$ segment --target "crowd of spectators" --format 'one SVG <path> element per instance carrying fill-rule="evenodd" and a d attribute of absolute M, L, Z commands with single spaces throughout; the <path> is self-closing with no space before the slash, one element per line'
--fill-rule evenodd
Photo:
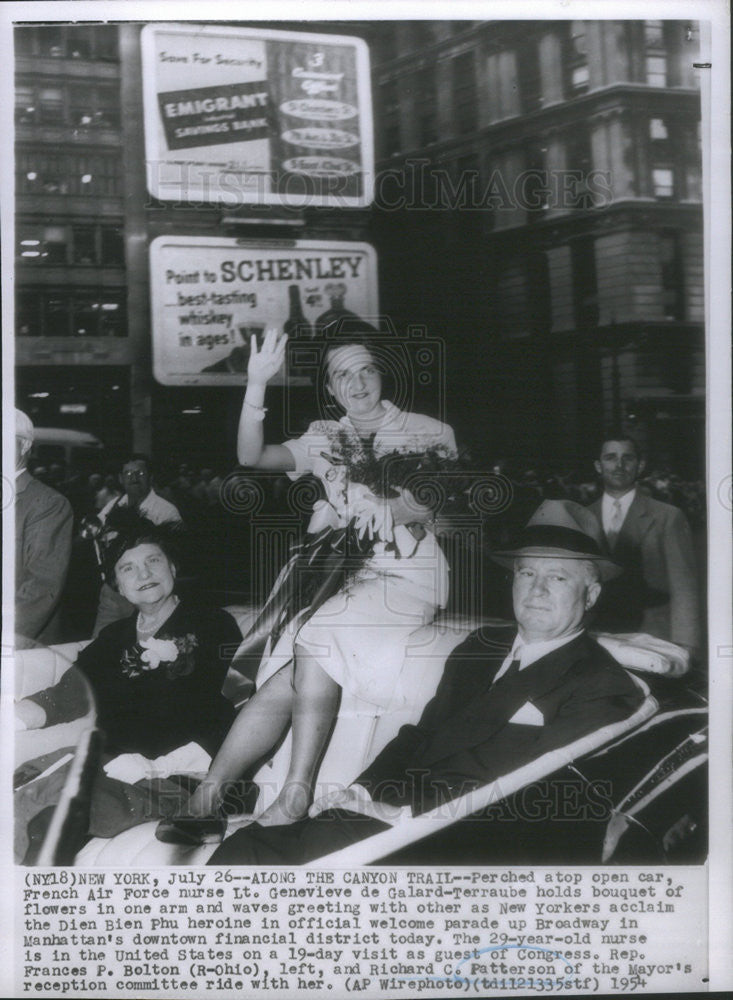
<path fill-rule="evenodd" d="M 262 576 L 252 567 L 252 506 L 241 501 L 235 470 L 184 462 L 161 468 L 154 478 L 156 492 L 179 509 L 190 541 L 190 559 L 184 573 L 196 581 L 199 587 L 225 602 L 233 603 L 257 599 L 252 590 L 253 576 Z M 122 492 L 118 473 L 108 468 L 81 475 L 57 463 L 46 467 L 30 464 L 31 475 L 57 490 L 68 499 L 74 512 L 74 545 L 63 610 L 68 637 L 80 639 L 91 626 L 100 580 L 91 545 L 79 536 L 83 518 L 96 514 Z M 592 475 L 574 469 L 541 473 L 537 468 L 509 469 L 505 460 L 498 458 L 490 471 L 512 485 L 506 488 L 507 506 L 490 516 L 487 537 L 488 545 L 505 544 L 515 527 L 523 522 L 544 499 L 569 499 L 586 506 L 600 497 L 599 481 Z M 704 480 L 687 480 L 665 468 L 655 468 L 644 475 L 638 486 L 651 497 L 680 507 L 698 535 L 705 531 L 706 497 Z M 287 498 L 288 485 L 275 476 L 261 476 L 266 498 L 260 513 L 295 515 Z M 242 480 L 252 475 L 245 470 L 241 470 Z"/>
<path fill-rule="evenodd" d="M 228 505 L 224 483 L 232 471 L 182 463 L 155 476 L 156 491 L 184 513 L 198 518 Z M 49 466 L 35 465 L 31 462 L 28 469 L 34 477 L 62 493 L 70 501 L 77 523 L 87 515 L 98 512 L 122 492 L 117 473 L 107 470 L 96 471 L 86 476 L 73 471 L 67 472 L 59 462 Z M 510 472 L 501 458 L 492 467 L 492 473 L 507 478 L 514 491 L 527 493 L 537 498 L 538 503 L 546 499 L 569 499 L 586 506 L 600 498 L 600 487 L 597 478 L 574 470 L 542 473 L 533 468 Z M 674 505 L 682 510 L 693 527 L 704 527 L 706 520 L 706 490 L 704 479 L 686 479 L 664 467 L 650 469 L 639 481 L 640 487 L 653 498 Z"/>

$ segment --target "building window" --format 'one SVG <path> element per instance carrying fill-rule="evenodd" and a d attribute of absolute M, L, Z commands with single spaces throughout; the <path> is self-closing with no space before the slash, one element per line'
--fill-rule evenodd
<path fill-rule="evenodd" d="M 658 198 L 669 198 L 675 195 L 673 149 L 670 140 L 670 129 L 664 118 L 651 118 L 649 122 L 649 140 L 652 177 L 652 185 L 654 196 Z"/>
<path fill-rule="evenodd" d="M 588 89 L 589 79 L 589 69 L 587 65 L 584 65 L 573 68 L 571 78 L 571 86 L 574 93 L 580 93 L 584 92 Z"/>
<path fill-rule="evenodd" d="M 644 23 L 644 31 L 645 43 L 648 49 L 651 48 L 664 49 L 664 22 L 661 20 L 646 20 Z"/>
<path fill-rule="evenodd" d="M 680 234 L 676 232 L 661 232 L 660 237 L 660 252 L 662 295 L 662 304 L 664 316 L 667 320 L 683 321 L 685 316 L 684 276 L 680 240 Z"/>
<path fill-rule="evenodd" d="M 675 152 L 671 134 L 671 129 L 667 121 L 662 118 L 650 118 L 649 123 L 649 140 L 652 186 L 654 196 L 658 198 L 672 198 L 675 194 Z"/>
<path fill-rule="evenodd" d="M 68 57 L 74 59 L 89 59 L 93 58 L 94 48 L 94 43 L 93 28 L 89 26 L 72 26 L 66 28 L 66 48 Z"/>
<path fill-rule="evenodd" d="M 25 56 L 32 56 L 36 54 L 35 47 L 36 38 L 35 35 L 35 29 L 23 27 L 16 27 L 13 36 L 15 55 L 20 57 Z"/>
<path fill-rule="evenodd" d="M 698 200 L 700 196 L 700 152 L 696 146 L 695 125 L 691 121 L 672 118 L 655 117 L 648 119 L 646 136 L 641 136 L 645 141 L 648 152 L 647 158 L 650 181 L 649 186 L 654 197 L 662 199 L 672 198 Z"/>
<path fill-rule="evenodd" d="M 644 24 L 645 66 L 645 73 L 646 83 L 652 86 L 661 87 L 667 87 L 667 57 L 664 34 L 664 22 L 660 20 L 651 21 L 647 20 Z"/>
<path fill-rule="evenodd" d="M 457 158 L 451 166 L 450 172 L 454 190 L 454 203 L 449 206 L 459 211 L 465 210 L 469 213 L 460 219 L 460 228 L 467 238 L 475 234 L 480 230 L 482 213 L 470 210 L 478 208 L 481 196 L 480 185 L 480 167 L 478 154 L 472 153 Z"/>
<path fill-rule="evenodd" d="M 16 297 L 16 328 L 18 336 L 41 336 L 43 327 L 41 301 L 36 289 L 19 291 Z"/>
<path fill-rule="evenodd" d="M 689 200 L 702 201 L 701 181 L 702 182 L 701 174 L 702 154 L 700 146 L 700 125 L 699 121 L 693 124 L 688 122 L 681 127 L 681 147 L 684 158 L 684 172 L 685 184 L 684 197 Z"/>
<path fill-rule="evenodd" d="M 19 56 L 32 57 L 114 61 L 119 61 L 117 27 L 114 25 L 48 25 L 33 27 L 17 26 L 14 31 L 15 52 Z"/>
<path fill-rule="evenodd" d="M 52 290 L 27 287 L 18 290 L 16 305 L 16 328 L 19 336 L 71 337 L 121 337 L 127 335 L 126 322 L 125 295 L 123 290 L 111 291 L 85 288 Z"/>
<path fill-rule="evenodd" d="M 31 86 L 17 86 L 15 94 L 15 120 L 17 124 L 33 124 L 36 119 L 36 105 L 34 88 Z"/>
<path fill-rule="evenodd" d="M 532 252 L 528 257 L 526 263 L 526 273 L 528 300 L 528 316 L 530 328 L 533 334 L 539 336 L 548 334 L 551 328 L 552 320 L 551 290 L 548 259 L 544 252 Z"/>
<path fill-rule="evenodd" d="M 19 194 L 67 194 L 68 190 L 63 169 L 62 157 L 38 151 L 29 153 L 21 152 L 17 157 L 17 174 L 16 189 Z"/>
<path fill-rule="evenodd" d="M 62 265 L 124 267 L 124 245 L 121 225 L 101 224 L 42 225 L 33 223 L 22 223 L 17 226 L 17 259 L 20 264 Z"/>
<path fill-rule="evenodd" d="M 597 277 L 595 254 L 595 242 L 593 237 L 581 237 L 571 243 L 572 281 L 575 323 L 579 331 L 597 326 L 599 313 Z"/>
<path fill-rule="evenodd" d="M 85 266 L 97 263 L 96 227 L 85 225 L 72 226 L 73 240 L 73 259 L 75 264 Z"/>
<path fill-rule="evenodd" d="M 456 131 L 461 134 L 475 130 L 477 121 L 477 95 L 474 52 L 467 52 L 456 57 L 453 62 L 453 97 Z"/>
<path fill-rule="evenodd" d="M 674 174 L 672 168 L 660 168 L 652 168 L 652 183 L 654 196 L 657 198 L 672 198 L 674 195 Z"/>
<path fill-rule="evenodd" d="M 571 98 L 587 91 L 590 79 L 587 58 L 587 46 L 586 27 L 584 21 L 570 21 L 567 25 L 567 33 L 565 37 L 565 65 L 566 97 Z"/>
<path fill-rule="evenodd" d="M 60 83 L 52 87 L 35 85 L 31 80 L 16 88 L 16 123 L 21 124 L 35 124 L 68 125 L 76 129 L 109 128 L 120 128 L 120 105 L 119 88 L 117 84 L 87 82 L 81 83 Z"/>
<path fill-rule="evenodd" d="M 668 130 L 664 119 L 658 118 L 651 118 L 649 124 L 649 132 L 652 142 L 666 143 L 669 138 Z"/>
<path fill-rule="evenodd" d="M 516 53 L 521 108 L 524 113 L 528 113 L 542 106 L 543 100 L 541 88 L 541 80 L 538 45 L 535 39 L 528 39 L 519 46 Z"/>
<path fill-rule="evenodd" d="M 65 115 L 63 90 L 59 87 L 39 87 L 37 94 L 37 120 L 43 124 L 59 124 L 64 122 Z"/>
<path fill-rule="evenodd" d="M 116 26 L 111 26 L 96 26 L 94 30 L 94 55 L 96 59 L 103 61 L 119 61 L 118 34 Z"/>
<path fill-rule="evenodd" d="M 519 187 L 521 194 L 522 204 L 526 210 L 527 221 L 531 223 L 540 220 L 549 207 L 550 189 L 549 177 L 546 164 L 546 157 L 547 149 L 541 142 L 535 141 L 527 144 L 525 148 L 525 170 L 520 179 L 521 183 Z"/>
<path fill-rule="evenodd" d="M 43 150 L 24 150 L 17 157 L 17 172 L 16 189 L 19 194 L 56 194 L 90 196 L 116 196 L 122 194 L 122 165 L 118 152 L 92 154 L 81 152 L 59 153 L 48 153 Z"/>
<path fill-rule="evenodd" d="M 435 73 L 433 68 L 425 68 L 415 73 L 414 90 L 414 111 L 418 135 L 418 141 L 420 145 L 427 145 L 437 141 L 436 100 Z"/>
<path fill-rule="evenodd" d="M 666 56 L 647 56 L 646 61 L 646 82 L 650 85 L 658 87 L 666 87 L 667 83 L 667 61 Z"/>
<path fill-rule="evenodd" d="M 68 89 L 68 123 L 73 126 L 87 128 L 119 128 L 120 122 L 120 109 L 119 92 L 115 86 L 100 84 L 95 86 L 71 84 Z"/>
<path fill-rule="evenodd" d="M 68 231 L 66 227 L 60 226 L 46 226 L 44 229 L 44 245 L 45 263 L 49 265 L 66 264 L 68 249 Z"/>
<path fill-rule="evenodd" d="M 124 254 L 124 244 L 122 226 L 113 226 L 101 225 L 100 261 L 103 266 L 110 267 L 123 267 L 125 263 Z"/>
<path fill-rule="evenodd" d="M 583 124 L 579 124 L 572 129 L 566 141 L 566 158 L 567 182 L 562 185 L 561 189 L 563 193 L 563 208 L 590 209 L 593 205 L 593 199 L 589 184 L 590 176 L 593 170 L 593 164 L 591 140 L 589 128 Z"/>
<path fill-rule="evenodd" d="M 40 46 L 40 55 L 53 58 L 61 58 L 66 56 L 65 39 L 65 35 L 64 28 L 60 26 L 47 26 L 38 30 Z"/>

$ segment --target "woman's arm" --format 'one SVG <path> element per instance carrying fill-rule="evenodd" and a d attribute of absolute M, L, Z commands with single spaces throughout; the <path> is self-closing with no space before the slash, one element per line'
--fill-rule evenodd
<path fill-rule="evenodd" d="M 264 402 L 267 383 L 282 367 L 287 336 L 279 337 L 276 328 L 269 328 L 265 334 L 262 346 L 258 351 L 256 336 L 252 335 L 248 372 L 248 380 L 238 428 L 237 453 L 239 464 L 260 469 L 291 471 L 296 467 L 292 453 L 284 445 L 264 445 L 263 430 Z"/>
<path fill-rule="evenodd" d="M 15 707 L 16 717 L 22 721 L 27 729 L 42 728 L 64 722 L 69 722 L 86 714 L 91 706 L 89 692 L 81 673 L 77 669 L 69 668 L 55 685 L 30 695 L 17 703 Z"/>

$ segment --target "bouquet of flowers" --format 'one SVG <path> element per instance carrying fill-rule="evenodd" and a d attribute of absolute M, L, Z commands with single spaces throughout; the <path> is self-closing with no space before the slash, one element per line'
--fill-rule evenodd
<path fill-rule="evenodd" d="M 326 499 L 316 503 L 309 531 L 294 548 L 292 556 L 280 574 L 264 607 L 246 638 L 269 634 L 274 644 L 288 621 L 306 608 L 311 616 L 324 602 L 344 588 L 374 553 L 378 544 L 402 557 L 395 539 L 391 500 L 401 497 L 407 509 L 415 511 L 415 520 L 405 524 L 417 544 L 425 535 L 426 515 L 468 510 L 473 479 L 467 471 L 467 460 L 443 446 L 420 447 L 420 441 L 415 440 L 415 450 L 402 449 L 379 455 L 374 452 L 373 439 L 363 441 L 341 429 L 329 435 L 329 453 L 321 453 L 331 467 L 332 481 L 339 479 L 349 519 L 347 524 Z"/>
<path fill-rule="evenodd" d="M 377 455 L 373 445 L 373 438 L 365 440 L 353 437 L 342 428 L 330 435 L 331 454 L 322 454 L 330 463 L 344 468 L 348 502 L 351 509 L 356 508 L 355 527 L 359 534 L 370 533 L 373 538 L 391 543 L 389 514 L 383 515 L 382 510 L 390 510 L 389 504 L 383 502 L 402 497 L 408 508 L 412 507 L 416 516 L 415 522 L 407 522 L 408 527 L 418 539 L 424 535 L 421 522 L 426 508 L 435 515 L 467 510 L 474 478 L 468 474 L 466 456 L 457 454 L 444 445 L 422 446 L 418 438 L 412 446 Z M 368 500 L 382 502 L 375 505 L 382 509 L 371 522 L 365 509 Z"/>

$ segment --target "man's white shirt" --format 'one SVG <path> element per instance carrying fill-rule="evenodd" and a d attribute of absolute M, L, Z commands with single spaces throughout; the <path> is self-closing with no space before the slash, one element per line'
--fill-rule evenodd
<path fill-rule="evenodd" d="M 171 503 L 158 495 L 152 488 L 139 506 L 139 512 L 155 524 L 160 524 L 183 521 L 181 515 L 177 508 Z M 128 497 L 124 495 L 120 498 L 115 498 L 102 508 L 98 515 L 103 524 L 110 512 L 115 506 L 128 507 Z"/>
<path fill-rule="evenodd" d="M 583 628 L 578 628 L 573 632 L 554 639 L 539 642 L 529 643 L 524 642 L 518 634 L 515 639 L 510 652 L 501 665 L 494 678 L 493 684 L 504 675 L 513 661 L 518 658 L 520 663 L 520 672 L 541 658 L 573 640 L 583 633 Z"/>

